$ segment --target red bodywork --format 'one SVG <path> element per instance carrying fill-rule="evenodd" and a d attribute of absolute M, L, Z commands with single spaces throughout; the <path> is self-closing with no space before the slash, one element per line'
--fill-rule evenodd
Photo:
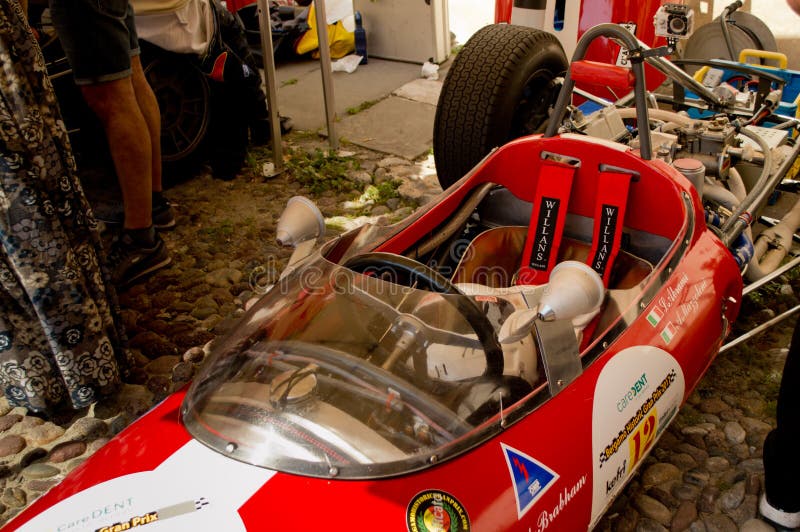
<path fill-rule="evenodd" d="M 663 2 L 659 0 L 634 1 L 630 0 L 593 0 L 591 1 L 580 1 L 579 16 L 577 27 L 577 35 L 572 35 L 555 27 L 552 21 L 546 21 L 544 28 L 536 28 L 552 32 L 561 42 L 567 52 L 567 58 L 571 59 L 571 51 L 578 40 L 590 28 L 602 23 L 635 24 L 635 34 L 638 39 L 650 47 L 662 46 L 666 44 L 665 38 L 655 36 L 654 15 Z M 605 37 L 599 37 L 591 43 L 583 59 L 612 65 L 616 64 L 620 53 L 620 46 Z M 525 24 L 524 21 L 515 21 L 512 12 L 515 0 L 496 0 L 495 9 L 495 23 Z M 646 65 L 648 89 L 653 90 L 663 82 L 666 77 L 648 65 Z M 546 0 L 547 12 L 559 14 L 559 2 L 555 0 Z M 579 0 L 565 0 L 561 9 L 569 13 L 568 6 Z M 603 97 L 610 97 L 609 93 L 597 94 Z"/>
<path fill-rule="evenodd" d="M 345 480 L 313 478 L 264 470 L 265 479 L 237 508 L 226 509 L 238 513 L 248 530 L 321 530 L 344 528 L 384 530 L 417 530 L 406 522 L 416 497 L 427 489 L 447 493 L 456 501 L 454 517 L 466 517 L 457 530 L 585 530 L 598 520 L 666 425 L 709 367 L 739 309 L 742 281 L 732 255 L 704 225 L 702 204 L 688 181 L 662 161 L 642 161 L 634 152 L 587 138 L 516 139 L 487 157 L 473 172 L 440 196 L 431 208 L 398 225 L 404 228 L 376 246 L 378 250 L 402 253 L 452 214 L 468 193 L 483 181 L 501 184 L 520 198 L 531 201 L 543 151 L 573 156 L 581 159 L 569 212 L 592 217 L 598 167 L 603 164 L 633 170 L 639 177 L 631 186 L 625 226 L 675 240 L 644 284 L 641 295 L 623 314 L 633 321 L 605 347 L 603 335 L 584 351 L 584 372 L 566 389 L 516 419 L 502 432 L 459 456 L 417 472 L 375 480 Z M 155 469 L 192 439 L 181 424 L 180 407 L 186 391 L 173 395 L 110 442 L 7 526 L 12 531 L 68 498 L 102 482 Z M 532 462 L 547 466 L 556 476 L 533 503 L 522 509 L 515 500 L 515 490 L 528 481 Z M 95 518 L 92 508 L 75 507 L 61 530 L 105 530 L 98 525 L 119 522 L 119 518 Z M 626 410 L 629 398 L 643 388 L 648 398 L 637 411 Z M 610 377 L 632 371 L 643 385 L 632 388 Z M 236 476 L 213 479 L 230 490 L 242 489 Z M 506 447 L 534 462 L 507 458 Z M 112 501 L 93 498 L 94 507 L 108 509 Z M 175 528 L 184 530 L 179 517 L 162 524 L 174 523 Z M 614 458 L 621 464 L 612 471 L 607 463 Z M 610 413 L 630 420 L 620 423 L 613 421 Z M 652 324 L 654 314 L 665 326 Z"/>
<path fill-rule="evenodd" d="M 601 23 L 635 23 L 637 28 L 636 35 L 641 41 L 651 46 L 656 46 L 655 29 L 653 23 L 653 17 L 663 1 L 659 0 L 646 0 L 642 1 L 624 0 L 594 0 L 580 3 L 579 31 L 578 39 L 589 29 Z M 512 19 L 512 8 L 515 0 L 495 0 L 495 23 L 516 23 Z M 603 45 L 596 45 L 592 47 L 594 54 L 590 59 L 613 64 L 616 59 L 616 52 Z M 558 4 L 553 0 L 549 0 L 548 4 Z M 567 0 L 564 2 L 573 2 L 578 0 Z"/>

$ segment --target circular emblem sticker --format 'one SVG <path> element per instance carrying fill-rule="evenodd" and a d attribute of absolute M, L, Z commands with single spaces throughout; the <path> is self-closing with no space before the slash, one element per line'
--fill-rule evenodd
<path fill-rule="evenodd" d="M 437 490 L 426 490 L 417 494 L 407 506 L 407 525 L 409 532 L 454 532 L 471 530 L 469 518 L 466 511 L 456 498 L 446 492 Z"/>

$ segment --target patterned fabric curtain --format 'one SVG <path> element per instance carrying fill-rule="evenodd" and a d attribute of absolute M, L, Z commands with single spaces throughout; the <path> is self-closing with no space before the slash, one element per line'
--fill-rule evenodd
<path fill-rule="evenodd" d="M 12 405 L 23 406 L 35 412 L 47 413 L 67 406 L 77 409 L 85 407 L 116 388 L 127 365 L 121 345 L 121 333 L 115 325 L 116 297 L 101 268 L 105 259 L 97 226 L 80 185 L 66 132 L 38 45 L 29 29 L 17 0 L 3 0 L 0 6 L 0 388 Z"/>

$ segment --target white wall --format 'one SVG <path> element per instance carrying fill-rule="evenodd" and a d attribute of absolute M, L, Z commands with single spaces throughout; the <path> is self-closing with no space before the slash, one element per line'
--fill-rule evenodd
<path fill-rule="evenodd" d="M 490 24 L 494 22 L 494 0 L 448 0 L 450 31 L 455 34 L 456 44 L 464 44 L 473 33 L 485 25 Z"/>
<path fill-rule="evenodd" d="M 776 38 L 789 37 L 800 38 L 800 16 L 794 13 L 787 4 L 786 0 L 754 0 L 751 4 L 751 13 L 761 19 L 770 29 Z"/>

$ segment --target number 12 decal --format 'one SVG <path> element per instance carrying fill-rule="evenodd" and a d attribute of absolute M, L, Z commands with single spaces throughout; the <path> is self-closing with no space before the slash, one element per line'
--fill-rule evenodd
<path fill-rule="evenodd" d="M 654 442 L 657 430 L 657 412 L 654 407 L 648 415 L 631 436 L 629 440 L 630 450 L 630 469 L 632 470 L 638 462 Z"/>

